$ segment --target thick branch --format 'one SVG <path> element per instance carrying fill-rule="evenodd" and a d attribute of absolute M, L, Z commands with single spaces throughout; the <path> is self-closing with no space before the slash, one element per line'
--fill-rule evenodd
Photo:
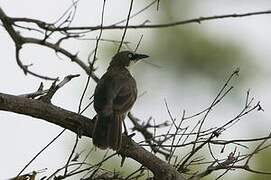
<path fill-rule="evenodd" d="M 45 102 L 38 100 L 30 99 L 18 96 L 11 95 L 0 93 L 0 110 L 8 111 L 20 114 L 22 114 L 45 120 L 52 123 L 77 133 L 80 128 L 82 135 L 86 136 L 91 137 L 93 124 L 90 118 L 79 115 L 75 113 L 61 108 Z"/>
<path fill-rule="evenodd" d="M 7 111 L 30 116 L 44 120 L 60 126 L 64 128 L 68 129 L 74 132 L 87 137 L 92 137 L 93 123 L 91 119 L 70 111 L 61 108 L 53 105 L 49 103 L 45 103 L 41 101 L 26 98 L 2 93 L 0 93 L 0 110 Z M 165 180 L 175 179 L 176 180 L 182 180 L 186 179 L 179 174 L 173 167 L 160 159 L 148 151 L 141 147 L 132 140 L 125 135 L 123 135 L 123 145 L 119 153 L 123 156 L 132 158 L 138 162 L 152 171 L 156 179 Z"/>

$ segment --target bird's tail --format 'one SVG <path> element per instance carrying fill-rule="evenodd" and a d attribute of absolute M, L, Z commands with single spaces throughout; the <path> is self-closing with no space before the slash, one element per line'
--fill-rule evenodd
<path fill-rule="evenodd" d="M 124 117 L 123 115 L 118 115 L 114 113 L 108 116 L 102 115 L 100 114 L 96 116 L 96 120 L 93 133 L 93 144 L 98 147 L 102 149 L 110 148 L 114 150 L 119 150 L 121 146 L 122 138 L 122 134 L 121 136 L 122 130 L 122 121 Z"/>

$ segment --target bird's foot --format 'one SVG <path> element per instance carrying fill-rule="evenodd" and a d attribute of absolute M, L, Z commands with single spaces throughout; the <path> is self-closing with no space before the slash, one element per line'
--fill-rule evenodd
<path fill-rule="evenodd" d="M 126 134 L 129 138 L 133 138 L 131 137 L 135 136 L 136 133 L 131 133 L 130 135 Z"/>

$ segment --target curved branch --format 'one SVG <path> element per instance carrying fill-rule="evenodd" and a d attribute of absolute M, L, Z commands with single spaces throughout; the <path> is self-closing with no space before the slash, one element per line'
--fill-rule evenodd
<path fill-rule="evenodd" d="M 260 15 L 267 14 L 271 14 L 271 10 L 264 10 L 266 11 L 262 11 L 243 13 L 237 13 L 231 14 L 219 15 L 203 17 L 195 18 L 184 20 L 167 23 L 155 24 L 146 25 L 145 23 L 137 25 L 129 25 L 126 27 L 125 25 L 119 26 L 115 25 L 103 26 L 103 30 L 122 29 L 128 28 L 129 29 L 135 29 L 160 28 L 164 28 L 182 25 L 188 24 L 195 23 L 199 24 L 204 21 L 215 20 L 219 19 L 232 18 L 239 18 L 243 17 Z M 48 30 L 55 31 L 64 31 L 64 32 L 73 30 L 89 30 L 93 31 L 101 29 L 101 26 L 82 26 L 80 27 L 64 27 L 56 28 L 50 27 L 50 30 L 48 27 Z"/>
<path fill-rule="evenodd" d="M 55 81 L 59 79 L 58 78 L 54 78 L 38 74 L 29 70 L 29 68 L 27 68 L 31 65 L 23 65 L 22 61 L 20 59 L 20 55 L 21 45 L 20 47 L 16 45 L 16 51 L 15 53 L 16 61 L 18 65 L 23 71 L 26 76 L 28 73 L 39 78 L 47 80 L 51 80 Z"/>
<path fill-rule="evenodd" d="M 34 38 L 24 38 L 24 43 L 35 44 L 42 46 L 48 47 L 56 52 L 58 52 L 69 58 L 72 62 L 74 62 L 78 65 L 96 82 L 98 82 L 99 79 L 87 65 L 80 59 L 75 55 L 71 53 L 67 50 L 61 47 L 57 44 L 52 43 L 38 39 Z"/>
<path fill-rule="evenodd" d="M 11 37 L 15 44 L 16 48 L 16 59 L 17 63 L 22 70 L 23 70 L 25 74 L 28 73 L 37 77 L 48 80 L 54 80 L 57 78 L 52 78 L 44 76 L 38 74 L 28 70 L 27 66 L 24 66 L 20 60 L 19 56 L 19 52 L 22 47 L 23 44 L 27 44 L 28 43 L 33 44 L 37 44 L 43 46 L 45 46 L 68 57 L 71 61 L 76 63 L 77 64 L 88 74 L 97 82 L 98 78 L 88 66 L 80 59 L 75 55 L 71 53 L 65 49 L 60 47 L 58 42 L 55 44 L 48 42 L 45 40 L 35 39 L 37 38 L 24 37 L 18 32 L 13 28 L 14 19 L 8 17 L 2 9 L 0 6 L 0 18 L 2 22 L 4 27 Z M 30 22 L 31 21 L 27 21 L 27 18 L 22 18 L 28 22 Z M 33 20 L 33 22 L 37 23 L 37 20 Z M 37 24 L 47 24 L 45 23 L 40 23 L 40 22 Z"/>
<path fill-rule="evenodd" d="M 146 23 L 141 24 L 137 25 L 128 25 L 127 28 L 130 29 L 135 29 L 160 28 L 164 28 L 182 25 L 188 24 L 195 23 L 199 24 L 204 21 L 215 20 L 219 19 L 232 18 L 238 18 L 250 16 L 254 16 L 267 14 L 271 14 L 271 10 L 265 10 L 263 11 L 259 11 L 243 13 L 226 14 L 222 15 L 218 15 L 202 17 L 195 18 L 167 23 L 156 24 L 152 24 L 146 25 Z M 37 24 L 40 28 L 49 31 L 61 31 L 65 32 L 70 31 L 76 31 L 87 30 L 94 31 L 103 28 L 103 30 L 121 29 L 125 29 L 127 27 L 124 25 L 115 25 L 119 23 L 119 22 L 112 25 L 105 26 L 101 27 L 100 25 L 98 26 L 87 26 L 67 27 L 55 27 L 51 24 L 40 20 L 28 18 L 22 18 L 12 17 L 9 19 L 13 22 L 28 22 Z"/>
<path fill-rule="evenodd" d="M 20 50 L 25 42 L 24 43 L 24 38 L 16 31 L 15 30 L 12 26 L 12 22 L 10 19 L 0 7 L 0 18 L 3 23 L 3 25 L 6 30 L 7 31 L 14 42 L 16 47 L 16 61 L 18 65 L 24 72 L 26 74 L 28 73 L 34 76 L 47 80 L 56 80 L 56 78 L 52 78 L 41 75 L 40 75 L 29 70 L 27 66 L 23 65 L 20 59 L 19 54 Z"/>
<path fill-rule="evenodd" d="M 80 135 L 92 138 L 93 124 L 94 126 L 93 120 L 79 114 L 72 112 L 42 101 L 27 98 L 23 97 L 0 93 L 0 110 L 7 111 L 34 117 L 38 118 L 57 125 L 76 133 L 80 132 Z M 118 153 L 125 157 L 129 157 L 135 160 L 152 171 L 156 179 L 165 180 L 175 179 L 176 180 L 184 180 L 185 178 L 175 169 L 170 165 L 160 159 L 154 155 L 150 152 L 141 147 L 130 138 L 123 134 L 123 144 L 121 149 Z"/>

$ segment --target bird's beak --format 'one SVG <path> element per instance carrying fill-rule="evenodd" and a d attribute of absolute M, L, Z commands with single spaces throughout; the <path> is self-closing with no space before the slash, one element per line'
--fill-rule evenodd
<path fill-rule="evenodd" d="M 134 54 L 134 61 L 138 61 L 145 58 L 148 58 L 150 56 L 143 54 Z"/>

